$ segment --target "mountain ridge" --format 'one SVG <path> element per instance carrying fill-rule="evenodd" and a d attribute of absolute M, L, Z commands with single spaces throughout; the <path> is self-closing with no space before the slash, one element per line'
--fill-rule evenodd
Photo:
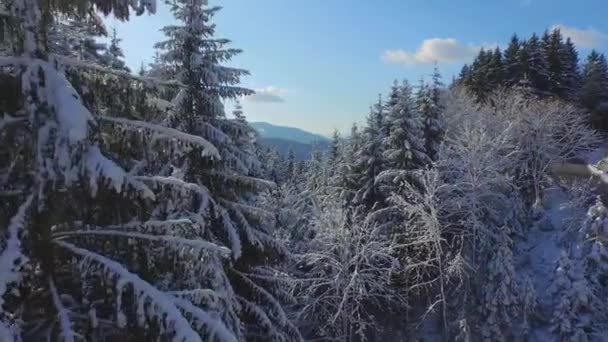
<path fill-rule="evenodd" d="M 311 158 L 312 151 L 314 145 L 322 151 L 326 151 L 329 145 L 330 139 L 319 134 L 309 132 L 299 128 L 275 125 L 265 122 L 253 122 L 249 124 L 259 133 L 260 137 L 259 142 L 263 145 L 277 150 L 282 156 L 287 156 L 290 150 L 293 152 L 297 160 L 307 160 Z"/>
<path fill-rule="evenodd" d="M 307 131 L 301 128 L 277 125 L 266 122 L 260 122 L 252 122 L 249 124 L 258 131 L 263 138 L 273 138 L 289 140 L 306 144 L 311 144 L 317 142 L 327 142 L 331 139 L 320 134 Z"/>

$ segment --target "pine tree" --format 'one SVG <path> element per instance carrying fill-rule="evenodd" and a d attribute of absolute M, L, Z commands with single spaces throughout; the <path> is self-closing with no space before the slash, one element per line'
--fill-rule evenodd
<path fill-rule="evenodd" d="M 580 95 L 581 104 L 592 113 L 592 121 L 597 128 L 608 129 L 608 121 L 606 117 L 608 111 L 603 108 L 604 104 L 608 99 L 608 64 L 604 55 L 592 50 L 588 56 L 586 62 L 583 67 Z"/>
<path fill-rule="evenodd" d="M 38 0 L 11 1 L 9 11 L 14 17 L 23 44 L 13 47 L 18 55 L 1 57 L 3 70 L 11 69 L 21 76 L 23 104 L 10 121 L 11 126 L 1 130 L 0 185 L 3 191 L 13 192 L 7 201 L 2 201 L 1 221 L 3 246 L 0 252 L 0 324 L 1 340 L 74 340 L 123 339 L 146 340 L 155 338 L 199 341 L 212 336 L 221 341 L 236 341 L 228 313 L 219 309 L 227 295 L 222 265 L 228 262 L 232 251 L 201 233 L 205 228 L 191 217 L 163 215 L 158 209 L 175 207 L 180 198 L 205 198 L 203 189 L 197 185 L 158 172 L 153 168 L 155 160 L 175 161 L 175 155 L 184 155 L 194 151 L 209 158 L 219 158 L 218 150 L 205 139 L 160 125 L 133 112 L 126 116 L 102 112 L 106 107 L 96 106 L 107 99 L 96 91 L 85 94 L 84 89 L 103 89 L 103 84 L 137 84 L 136 88 L 145 88 L 137 77 L 89 64 L 55 53 L 46 44 L 49 23 L 58 15 L 52 7 L 45 7 L 41 15 Z M 126 18 L 129 6 L 124 1 L 106 3 L 105 12 L 118 7 L 117 17 Z M 151 1 L 130 2 L 136 9 L 153 8 Z M 68 11 L 75 10 L 74 4 L 67 3 Z M 138 109 L 140 104 L 132 102 L 132 110 Z M 163 81 L 149 80 L 159 86 Z"/>
<path fill-rule="evenodd" d="M 504 52 L 504 64 L 505 86 L 508 87 L 513 87 L 519 83 L 523 76 L 522 71 L 522 67 L 521 62 L 518 56 L 520 52 L 521 46 L 518 36 L 514 34 L 511 38 L 510 42 L 507 48 Z"/>
<path fill-rule="evenodd" d="M 299 180 L 300 175 L 296 173 L 297 165 L 297 161 L 293 149 L 290 147 L 288 150 L 288 152 L 286 160 L 286 164 L 284 169 L 285 171 L 285 175 L 286 179 L 291 180 L 292 183 L 297 183 L 298 178 Z"/>
<path fill-rule="evenodd" d="M 555 304 L 553 311 L 552 324 L 552 331 L 556 339 L 563 341 L 582 341 L 587 340 L 591 337 L 589 333 L 593 322 L 586 314 L 588 312 L 593 312 L 593 305 L 596 299 L 590 289 L 586 280 L 582 275 L 581 270 L 576 263 L 566 252 L 562 252 L 552 285 L 551 289 Z"/>
<path fill-rule="evenodd" d="M 230 282 L 230 288 L 225 301 L 226 319 L 232 321 L 231 328 L 239 337 L 283 340 L 300 339 L 297 331 L 286 318 L 282 308 L 274 296 L 282 294 L 281 279 L 270 276 L 274 271 L 273 266 L 288 254 L 285 247 L 272 236 L 272 225 L 269 214 L 255 207 L 253 200 L 260 191 L 275 188 L 273 183 L 255 177 L 257 162 L 254 157 L 251 140 L 252 131 L 237 107 L 234 120 L 228 120 L 225 115 L 222 100 L 231 99 L 250 94 L 250 90 L 238 86 L 240 76 L 248 74 L 245 70 L 220 65 L 242 51 L 226 47 L 230 40 L 214 38 L 215 26 L 209 22 L 220 8 L 207 6 L 206 1 L 181 0 L 173 3 L 171 10 L 181 24 L 168 26 L 163 29 L 168 39 L 156 45 L 160 53 L 161 70 L 170 71 L 184 86 L 171 101 L 175 104 L 175 113 L 164 122 L 170 127 L 177 128 L 212 142 L 222 157 L 210 159 L 195 153 L 186 155 L 182 163 L 175 165 L 186 182 L 197 184 L 206 191 L 205 197 L 194 202 L 188 214 L 210 221 L 209 228 L 212 234 L 231 247 L 233 264 L 226 265 L 225 271 Z"/>
<path fill-rule="evenodd" d="M 334 174 L 330 181 L 331 189 L 330 197 L 334 204 L 340 205 L 342 209 L 348 210 L 352 204 L 355 194 L 358 189 L 357 182 L 360 176 L 359 171 L 356 167 L 356 160 L 361 144 L 361 137 L 357 125 L 353 124 L 350 135 L 343 145 L 342 157 L 337 166 Z"/>
<path fill-rule="evenodd" d="M 522 47 L 519 54 L 519 59 L 522 66 L 522 73 L 529 82 L 534 92 L 540 95 L 546 95 L 549 88 L 549 75 L 547 63 L 543 51 L 541 42 L 537 35 L 533 34 L 530 38 L 522 43 Z"/>
<path fill-rule="evenodd" d="M 425 151 L 425 145 L 423 133 L 423 125 L 412 97 L 411 89 L 407 81 L 405 81 L 397 88 L 392 90 L 391 97 L 395 97 L 398 100 L 388 108 L 387 112 L 386 120 L 383 124 L 388 127 L 388 135 L 384 137 L 383 141 L 387 168 L 393 170 L 411 170 L 420 168 L 429 163 L 429 158 Z M 422 108 L 428 112 L 432 111 L 434 106 L 431 89 L 421 89 L 421 91 L 426 92 L 429 99 L 427 108 Z"/>
<path fill-rule="evenodd" d="M 513 254 L 511 248 L 511 243 L 509 235 L 512 232 L 506 226 L 498 229 L 496 233 L 497 241 L 495 241 L 493 250 L 485 273 L 487 278 L 484 281 L 482 289 L 480 308 L 481 313 L 480 317 L 484 317 L 480 329 L 480 333 L 485 341 L 504 341 L 511 340 L 515 334 L 515 320 L 519 313 L 517 309 L 519 302 L 519 290 L 515 279 L 516 275 L 513 263 Z"/>
<path fill-rule="evenodd" d="M 494 89 L 501 87 L 504 83 L 505 74 L 504 73 L 504 66 L 503 62 L 502 53 L 499 47 L 496 47 L 492 53 L 488 63 L 487 69 L 487 80 L 488 94 L 496 90 Z"/>
<path fill-rule="evenodd" d="M 103 56 L 105 64 L 117 70 L 130 71 L 126 65 L 124 61 L 124 54 L 121 47 L 119 45 L 121 40 L 117 35 L 116 29 L 113 29 L 111 35 L 110 44 L 106 50 Z"/>
<path fill-rule="evenodd" d="M 333 130 L 332 137 L 328 153 L 328 166 L 330 170 L 329 174 L 331 177 L 331 172 L 336 165 L 339 161 L 341 149 L 341 140 L 340 135 L 336 129 Z"/>
<path fill-rule="evenodd" d="M 491 90 L 491 87 L 488 82 L 488 67 L 491 61 L 493 55 L 491 51 L 487 51 L 482 48 L 475 59 L 470 68 L 470 76 L 468 80 L 465 84 L 468 90 L 474 94 L 479 101 L 483 102 Z"/>
<path fill-rule="evenodd" d="M 384 199 L 384 195 L 376 182 L 376 178 L 385 168 L 385 164 L 383 146 L 384 133 L 383 132 L 385 117 L 384 107 L 381 97 L 378 101 L 370 110 L 370 113 L 367 118 L 367 125 L 364 129 L 361 136 L 361 145 L 357 153 L 354 167 L 357 177 L 357 191 L 354 197 L 354 203 L 368 210 L 383 205 Z"/>
<path fill-rule="evenodd" d="M 443 139 L 444 132 L 443 111 L 443 106 L 440 94 L 442 85 L 440 80 L 440 76 L 436 68 L 433 75 L 433 83 L 429 86 L 422 83 L 416 97 L 416 103 L 417 109 L 421 116 L 426 153 L 432 161 L 437 159 L 440 145 Z"/>
<path fill-rule="evenodd" d="M 562 77 L 562 97 L 566 100 L 573 101 L 578 99 L 579 93 L 581 74 L 580 76 L 578 53 L 574 44 L 569 37 L 568 37 L 562 46 L 562 50 L 560 55 L 562 59 L 563 72 Z"/>
<path fill-rule="evenodd" d="M 548 70 L 549 82 L 549 92 L 563 98 L 567 95 L 568 89 L 565 88 L 564 75 L 565 77 L 564 42 L 560 30 L 556 28 L 552 32 L 545 31 L 542 38 L 542 42 Z"/>

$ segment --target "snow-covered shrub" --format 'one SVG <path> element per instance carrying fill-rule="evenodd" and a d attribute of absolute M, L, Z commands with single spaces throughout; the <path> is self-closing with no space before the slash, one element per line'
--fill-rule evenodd
<path fill-rule="evenodd" d="M 375 226 L 371 226 L 359 220 L 348 218 L 341 208 L 326 208 L 318 218 L 316 235 L 301 262 L 305 275 L 304 279 L 299 279 L 295 290 L 301 306 L 298 315 L 300 323 L 310 336 L 340 341 L 345 341 L 373 339 L 374 333 L 381 330 L 380 315 L 392 309 L 404 309 L 407 304 L 403 295 L 392 283 L 392 275 L 399 267 L 398 260 L 392 255 L 394 246 L 390 237 L 386 236 Z"/>

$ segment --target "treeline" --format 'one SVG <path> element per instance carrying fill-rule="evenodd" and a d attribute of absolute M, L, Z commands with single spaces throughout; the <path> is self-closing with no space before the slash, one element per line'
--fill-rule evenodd
<path fill-rule="evenodd" d="M 608 66 L 605 55 L 592 49 L 581 65 L 578 52 L 570 38 L 564 39 L 559 29 L 557 28 L 551 31 L 545 31 L 541 37 L 535 34 L 524 40 L 514 34 L 505 50 L 501 51 L 499 47 L 493 50 L 482 49 L 472 63 L 463 67 L 455 83 L 466 86 L 480 101 L 485 101 L 489 95 L 498 89 L 523 88 L 540 97 L 555 97 L 582 106 L 591 114 L 590 119 L 594 126 L 604 130 L 608 129 L 608 112 L 606 104 L 608 100 Z"/>

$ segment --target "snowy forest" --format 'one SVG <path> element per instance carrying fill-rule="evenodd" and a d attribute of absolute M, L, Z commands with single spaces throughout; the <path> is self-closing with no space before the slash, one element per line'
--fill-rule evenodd
<path fill-rule="evenodd" d="M 404 80 L 395 81 L 370 107 L 366 125 L 353 125 L 350 134 L 334 134 L 328 151 L 315 150 L 305 162 L 260 145 L 239 100 L 254 92 L 239 84 L 248 71 L 226 66 L 241 50 L 215 34 L 214 16 L 221 10 L 204 0 L 172 0 L 167 3 L 178 24 L 165 26 L 154 63 L 129 71 L 117 35 L 104 25 L 104 15 L 126 21 L 136 15 L 155 15 L 157 0 L 0 0 L 0 341 L 180 341 L 604 341 L 608 339 L 608 196 L 608 176 L 602 171 L 608 116 L 608 64 L 604 55 L 594 51 L 580 59 L 575 45 L 557 29 L 523 39 L 514 36 L 505 50 L 484 50 L 448 84 L 439 73 L 441 65 L 424 81 L 413 85 Z M 236 101 L 235 109 L 227 112 L 226 101 Z"/>

